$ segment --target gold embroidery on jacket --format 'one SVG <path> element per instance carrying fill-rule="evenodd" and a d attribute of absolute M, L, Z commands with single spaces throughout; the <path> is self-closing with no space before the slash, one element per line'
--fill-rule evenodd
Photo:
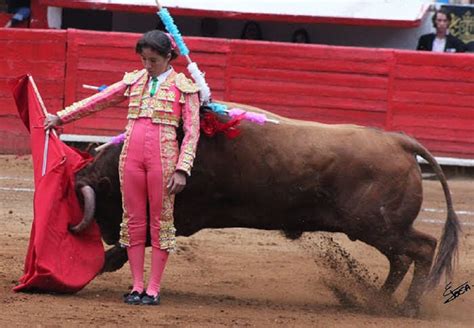
<path fill-rule="evenodd" d="M 195 93 L 199 91 L 199 87 L 190 79 L 186 78 L 185 74 L 180 73 L 176 75 L 175 83 L 176 85 L 179 90 L 185 93 Z"/>
<path fill-rule="evenodd" d="M 155 98 L 159 100 L 171 102 L 175 102 L 176 98 L 176 96 L 175 92 L 167 90 L 160 88 L 156 95 L 152 98 Z"/>
<path fill-rule="evenodd" d="M 125 73 L 123 78 L 122 81 L 127 85 L 132 85 L 138 81 L 138 79 L 139 79 L 145 75 L 146 71 L 146 69 L 141 69 L 143 70 L 134 70 L 133 72 L 129 72 Z"/>
<path fill-rule="evenodd" d="M 177 96 L 175 90 L 171 89 L 171 87 L 177 74 L 173 71 L 160 86 L 157 93 L 154 97 L 150 97 L 145 90 L 147 87 L 148 73 L 141 77 L 131 89 L 128 114 L 127 119 L 135 119 L 143 117 L 151 118 L 153 123 L 168 125 L 178 128 L 181 118 L 174 114 L 173 110 L 173 106 Z"/>
<path fill-rule="evenodd" d="M 131 85 L 130 90 L 129 108 L 130 107 L 139 107 L 141 104 L 142 98 L 148 78 L 148 74 L 144 74 L 137 80 L 135 84 Z M 135 114 L 136 115 L 139 113 Z"/>

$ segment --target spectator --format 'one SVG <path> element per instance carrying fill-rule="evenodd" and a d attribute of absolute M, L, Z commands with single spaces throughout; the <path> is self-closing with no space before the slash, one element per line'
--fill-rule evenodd
<path fill-rule="evenodd" d="M 258 23 L 254 21 L 248 21 L 244 26 L 244 27 L 241 34 L 241 39 L 254 40 L 262 40 L 262 34 L 261 29 Z"/>
<path fill-rule="evenodd" d="M 310 38 L 308 33 L 305 29 L 301 28 L 302 29 L 298 29 L 293 33 L 292 38 L 292 42 L 295 43 L 310 43 Z"/>
<path fill-rule="evenodd" d="M 23 22 L 27 21 L 29 18 L 31 13 L 30 4 L 30 0 L 7 0 L 7 12 L 13 15 L 12 19 L 4 26 L 9 28 L 10 26 L 14 27 Z"/>
<path fill-rule="evenodd" d="M 431 51 L 436 52 L 465 52 L 467 49 L 466 45 L 460 40 L 453 35 L 449 34 L 448 29 L 451 22 L 451 15 L 443 8 L 435 12 L 432 19 L 433 25 L 437 32 L 423 35 L 418 40 L 417 50 Z"/>

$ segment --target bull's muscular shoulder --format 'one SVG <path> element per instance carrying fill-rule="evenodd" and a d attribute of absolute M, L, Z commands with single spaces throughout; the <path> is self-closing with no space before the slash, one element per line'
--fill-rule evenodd
<path fill-rule="evenodd" d="M 180 73 L 176 75 L 175 82 L 176 86 L 181 92 L 186 93 L 195 93 L 199 91 L 199 87 L 190 79 L 186 78 L 186 76 L 182 73 Z"/>
<path fill-rule="evenodd" d="M 133 72 L 129 72 L 125 73 L 123 78 L 122 81 L 127 85 L 131 85 L 137 82 L 139 78 L 140 78 L 145 74 L 146 70 L 144 69 L 140 70 L 134 70 Z"/>

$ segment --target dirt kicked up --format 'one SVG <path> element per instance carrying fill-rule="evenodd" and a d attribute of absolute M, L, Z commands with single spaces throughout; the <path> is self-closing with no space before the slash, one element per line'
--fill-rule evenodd
<path fill-rule="evenodd" d="M 360 242 L 352 242 L 344 234 L 306 233 L 297 241 L 286 240 L 279 232 L 242 229 L 204 230 L 188 238 L 178 237 L 179 251 L 171 256 L 162 284 L 162 303 L 159 307 L 130 306 L 122 303 L 122 294 L 128 291 L 131 280 L 128 265 L 116 272 L 101 275 L 77 294 L 65 295 L 13 293 L 12 288 L 22 273 L 33 215 L 32 210 L 33 183 L 30 157 L 0 156 L 0 322 L 2 326 L 22 327 L 117 326 L 182 326 L 219 327 L 237 326 L 262 327 L 357 327 L 366 326 L 389 327 L 471 327 L 474 319 L 474 290 L 470 290 L 445 305 L 445 282 L 427 293 L 422 302 L 421 315 L 416 319 L 399 316 L 397 307 L 407 291 L 412 272 L 407 275 L 400 288 L 390 300 L 377 293 L 388 272 L 388 260 L 374 249 Z M 463 230 L 458 264 L 452 282 L 453 289 L 467 282 L 474 289 L 474 180 L 453 179 L 448 181 Z M 424 181 L 424 196 L 423 209 L 415 223 L 417 229 L 439 238 L 446 218 L 445 203 L 440 184 L 436 181 Z"/>

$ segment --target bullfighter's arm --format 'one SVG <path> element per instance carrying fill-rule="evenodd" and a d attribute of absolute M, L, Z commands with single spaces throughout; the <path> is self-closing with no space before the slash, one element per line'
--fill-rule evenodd
<path fill-rule="evenodd" d="M 113 84 L 104 90 L 89 97 L 74 103 L 57 113 L 62 123 L 68 123 L 106 108 L 117 104 L 127 99 L 129 88 L 132 84 L 136 82 L 143 72 L 144 71 L 137 71 L 130 73 L 126 73 L 122 81 Z"/>
<path fill-rule="evenodd" d="M 182 110 L 184 137 L 181 145 L 180 152 L 176 169 L 184 172 L 189 176 L 190 176 L 196 151 L 199 135 L 200 124 L 199 119 L 199 99 L 198 94 L 199 88 L 194 83 L 187 79 L 181 74 L 179 74 L 176 80 L 176 85 L 184 95 L 184 104 Z"/>

